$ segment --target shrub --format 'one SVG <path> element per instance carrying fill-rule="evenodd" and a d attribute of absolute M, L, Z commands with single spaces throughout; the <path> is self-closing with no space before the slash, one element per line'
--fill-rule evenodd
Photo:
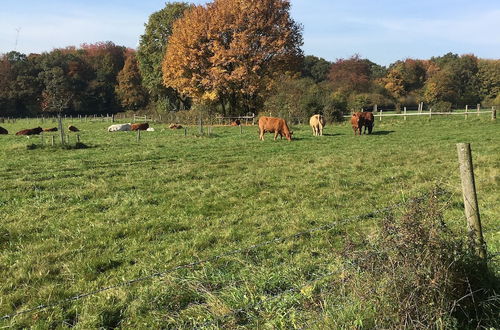
<path fill-rule="evenodd" d="M 438 112 L 451 112 L 452 110 L 452 104 L 449 102 L 444 101 L 440 101 L 435 103 L 431 106 L 433 111 Z"/>
<path fill-rule="evenodd" d="M 362 301 L 365 308 L 375 308 L 378 312 L 371 315 L 375 320 L 367 320 L 379 327 L 386 328 L 413 328 L 417 329 L 457 327 L 462 328 L 486 326 L 496 327 L 500 325 L 496 318 L 500 300 L 494 293 L 498 288 L 498 282 L 482 263 L 478 262 L 462 235 L 452 232 L 446 225 L 435 198 L 414 202 L 402 216 L 387 215 L 374 235 L 357 243 L 350 242 L 345 249 L 345 255 L 356 267 L 351 281 L 348 285 L 354 301 Z"/>

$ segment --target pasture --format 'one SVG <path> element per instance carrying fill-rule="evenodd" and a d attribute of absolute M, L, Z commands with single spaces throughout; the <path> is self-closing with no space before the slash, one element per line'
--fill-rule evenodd
<path fill-rule="evenodd" d="M 308 126 L 292 126 L 295 141 L 273 141 L 270 133 L 260 142 L 256 126 L 240 127 L 214 127 L 211 136 L 196 136 L 197 127 L 190 127 L 186 138 L 183 130 L 168 130 L 165 124 L 151 124 L 156 132 L 142 132 L 138 143 L 134 132 L 107 133 L 108 123 L 64 122 L 80 128 L 81 141 L 90 148 L 68 150 L 50 146 L 40 147 L 40 137 L 12 136 L 15 131 L 40 125 L 38 120 L 20 120 L 13 124 L 1 124 L 12 134 L 0 137 L 0 316 L 45 304 L 50 304 L 104 287 L 167 270 L 168 274 L 106 291 L 78 300 L 0 321 L 0 326 L 51 328 L 111 328 L 119 326 L 133 328 L 161 327 L 165 328 L 266 327 L 288 328 L 315 327 L 368 327 L 376 306 L 364 306 L 347 298 L 338 282 L 342 278 L 344 264 L 340 253 L 347 237 L 369 235 L 378 216 L 362 218 L 338 226 L 270 244 L 246 252 L 227 255 L 201 264 L 170 271 L 174 267 L 326 225 L 334 221 L 357 216 L 424 194 L 437 185 L 448 192 L 443 208 L 444 219 L 451 227 L 464 231 L 465 226 L 455 143 L 469 141 L 472 145 L 477 188 L 485 238 L 491 253 L 500 249 L 500 138 L 498 124 L 487 116 L 471 117 L 466 121 L 462 118 L 421 118 L 376 120 L 373 135 L 355 137 L 349 124 L 326 125 L 323 137 L 313 137 Z"/>

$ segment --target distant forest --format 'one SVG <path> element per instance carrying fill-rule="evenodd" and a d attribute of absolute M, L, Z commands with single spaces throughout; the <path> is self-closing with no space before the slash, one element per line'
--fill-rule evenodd
<path fill-rule="evenodd" d="M 225 69 L 218 69 L 214 63 L 205 64 L 208 57 L 220 59 L 228 53 L 230 46 L 218 47 L 226 52 L 219 56 L 215 47 L 200 44 L 199 48 L 207 52 L 206 57 L 188 58 L 190 62 L 182 63 L 183 56 L 182 39 L 175 37 L 177 19 L 191 20 L 189 26 L 196 26 L 196 15 L 188 15 L 193 7 L 185 3 L 168 3 L 165 8 L 151 15 L 137 51 L 109 42 L 103 42 L 59 49 L 39 54 L 24 54 L 14 51 L 0 55 L 0 117 L 35 116 L 58 113 L 75 115 L 116 113 L 129 110 L 159 113 L 195 109 L 228 114 L 268 111 L 286 111 L 292 116 L 304 116 L 319 112 L 331 116 L 376 105 L 387 108 L 398 108 L 402 106 L 415 106 L 421 102 L 444 111 L 457 107 L 481 103 L 485 106 L 500 105 L 500 59 L 481 59 L 471 54 L 461 55 L 451 53 L 429 59 L 403 59 L 385 67 L 357 55 L 332 62 L 313 56 L 303 56 L 300 49 L 302 42 L 301 32 L 288 18 L 288 28 L 296 34 L 295 39 L 286 41 L 293 44 L 287 61 L 274 62 L 265 70 L 259 65 L 230 61 L 223 63 Z M 186 69 L 186 65 L 207 66 L 206 71 L 200 70 L 198 76 Z M 239 81 L 267 81 L 265 86 L 240 85 Z M 219 28 L 228 36 L 227 31 L 235 27 L 214 24 L 212 29 Z M 171 37 L 177 53 L 168 53 Z M 259 52 L 269 52 L 269 48 L 258 50 L 252 56 L 257 57 Z M 197 32 L 182 31 L 184 36 Z M 188 76 L 177 76 L 178 71 Z M 233 24 L 239 24 L 236 15 Z M 252 76 L 257 71 L 261 76 Z M 199 81 L 193 82 L 195 76 Z"/>

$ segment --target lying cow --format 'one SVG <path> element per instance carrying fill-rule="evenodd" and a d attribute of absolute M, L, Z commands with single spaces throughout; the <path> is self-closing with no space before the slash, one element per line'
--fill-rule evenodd
<path fill-rule="evenodd" d="M 352 114 L 351 119 L 351 124 L 355 135 L 361 135 L 362 128 L 364 124 L 364 117 L 362 114 L 362 112 L 356 112 Z"/>
<path fill-rule="evenodd" d="M 56 127 L 52 127 L 54 128 L 46 128 L 42 130 L 45 132 L 57 132 L 58 130 L 58 128 Z"/>
<path fill-rule="evenodd" d="M 183 127 L 181 125 L 175 124 L 171 124 L 169 127 L 169 129 L 182 129 Z"/>
<path fill-rule="evenodd" d="M 134 131 L 140 130 L 144 131 L 148 129 L 149 128 L 149 124 L 147 123 L 133 123 L 135 124 L 131 124 L 131 130 Z"/>
<path fill-rule="evenodd" d="M 115 124 L 108 127 L 108 132 L 125 131 L 130 131 L 131 129 L 131 123 L 126 123 L 128 124 Z"/>
<path fill-rule="evenodd" d="M 35 127 L 37 128 L 29 129 L 22 130 L 16 133 L 16 135 L 39 135 L 44 130 L 40 127 Z"/>
<path fill-rule="evenodd" d="M 238 119 L 234 120 L 236 121 L 231 122 L 230 126 L 240 126 L 241 124 L 240 120 Z"/>
<path fill-rule="evenodd" d="M 264 116 L 260 118 L 258 123 L 259 127 L 259 139 L 263 141 L 264 139 L 264 133 L 268 132 L 270 133 L 274 133 L 274 140 L 276 140 L 278 135 L 285 136 L 287 140 L 291 141 L 293 132 L 290 131 L 287 124 L 285 120 L 281 118 L 267 117 Z"/>
<path fill-rule="evenodd" d="M 371 135 L 374 124 L 374 116 L 372 112 L 361 112 L 361 116 L 362 116 L 364 120 L 363 124 L 364 128 L 364 132 L 362 133 L 366 134 L 367 129 L 369 135 L 370 133 Z"/>
<path fill-rule="evenodd" d="M 5 128 L 1 127 L 0 128 L 0 135 L 7 135 L 8 133 L 8 132 Z"/>
<path fill-rule="evenodd" d="M 322 136 L 323 134 L 323 129 L 326 124 L 326 122 L 323 116 L 322 115 L 316 114 L 317 115 L 313 115 L 310 119 L 310 125 L 312 129 L 313 133 L 313 136 Z"/>
<path fill-rule="evenodd" d="M 70 125 L 69 127 L 68 125 L 68 130 L 72 132 L 79 132 L 79 129 L 76 127 L 72 125 Z"/>

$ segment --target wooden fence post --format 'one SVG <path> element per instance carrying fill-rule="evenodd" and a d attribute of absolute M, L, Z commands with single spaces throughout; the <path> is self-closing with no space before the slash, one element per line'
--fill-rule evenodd
<path fill-rule="evenodd" d="M 240 134 L 243 134 L 243 127 L 240 123 Z"/>
<path fill-rule="evenodd" d="M 432 116 L 432 107 L 430 107 L 429 112 L 429 120 L 431 120 Z"/>
<path fill-rule="evenodd" d="M 58 117 L 58 129 L 60 132 L 61 140 L 61 144 L 63 145 L 65 144 L 64 137 L 64 132 L 63 130 L 62 119 L 60 115 Z"/>
<path fill-rule="evenodd" d="M 469 143 L 458 143 L 457 148 L 460 168 L 460 172 L 462 187 L 465 212 L 468 228 L 469 237 L 475 246 L 476 252 L 481 259 L 486 259 L 486 244 L 483 239 L 481 223 L 476 191 L 473 169 L 472 157 L 470 145 Z"/>
<path fill-rule="evenodd" d="M 404 107 L 404 118 L 405 122 L 407 119 L 406 115 L 407 109 L 407 107 Z"/>
<path fill-rule="evenodd" d="M 492 115 L 491 119 L 494 120 L 496 120 L 496 109 L 493 105 L 492 108 Z"/>
<path fill-rule="evenodd" d="M 480 104 L 477 104 L 477 116 L 481 115 L 480 114 Z"/>
<path fill-rule="evenodd" d="M 53 134 L 51 137 L 51 146 L 53 147 L 55 144 L 55 137 Z"/>
<path fill-rule="evenodd" d="M 468 119 L 468 105 L 466 105 L 465 110 L 465 119 Z"/>
<path fill-rule="evenodd" d="M 380 111 L 380 116 L 379 120 L 382 121 L 382 117 L 383 111 L 381 108 L 380 110 L 379 113 Z"/>
<path fill-rule="evenodd" d="M 184 136 L 187 136 L 187 129 L 188 128 L 184 127 Z"/>
<path fill-rule="evenodd" d="M 137 131 L 137 135 L 136 136 L 137 142 L 140 142 L 141 135 L 140 137 L 141 134 L 140 131 L 142 130 L 138 129 Z"/>

